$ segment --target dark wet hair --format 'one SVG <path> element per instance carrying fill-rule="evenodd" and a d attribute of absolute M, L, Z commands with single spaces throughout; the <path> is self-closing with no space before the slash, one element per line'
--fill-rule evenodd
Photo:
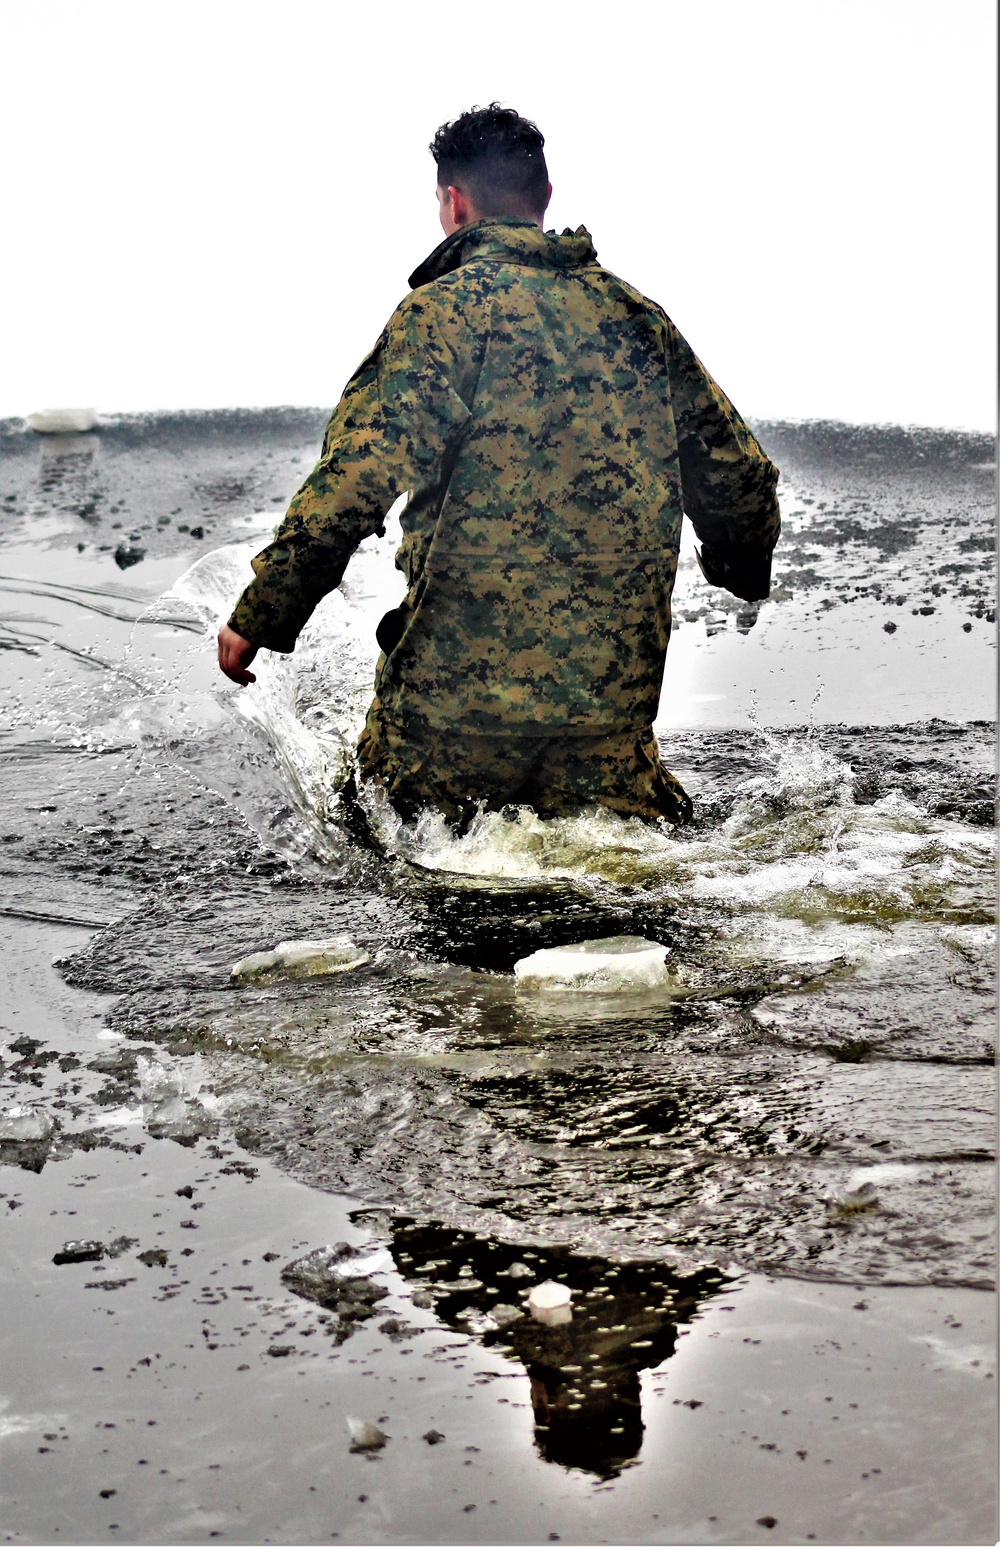
<path fill-rule="evenodd" d="M 439 187 L 455 186 L 464 191 L 481 216 L 517 215 L 541 217 L 548 200 L 548 175 L 543 149 L 545 139 L 535 124 L 495 101 L 484 108 L 476 107 L 438 129 L 429 148 L 438 166 Z"/>

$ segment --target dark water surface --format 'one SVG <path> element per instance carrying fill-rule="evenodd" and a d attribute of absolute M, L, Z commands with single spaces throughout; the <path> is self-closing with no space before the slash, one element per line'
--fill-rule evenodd
<path fill-rule="evenodd" d="M 291 657 L 264 659 L 257 687 L 239 694 L 214 673 L 206 643 L 293 486 L 312 461 L 321 416 L 277 411 L 121 420 L 88 437 L 4 436 L 0 494 L 2 907 L 10 938 L 0 1151 L 8 1195 L 17 1375 L 2 1442 L 16 1458 L 3 1485 L 10 1540 L 517 1541 L 871 1541 L 992 1541 L 994 1526 L 992 1327 L 995 1210 L 992 446 L 981 437 L 815 425 L 758 428 L 783 471 L 784 536 L 772 601 L 753 609 L 706 588 L 685 549 L 659 731 L 665 756 L 697 798 L 697 822 L 677 836 L 599 813 L 543 824 L 528 811 L 483 817 L 460 839 L 429 815 L 411 829 L 368 800 L 379 854 L 354 839 L 340 795 L 371 684 L 374 621 L 399 597 L 388 535 L 368 542 Z M 540 947 L 637 934 L 669 946 L 667 978 L 656 988 L 571 991 L 514 980 L 513 963 Z M 278 942 L 344 934 L 369 955 L 360 969 L 330 978 L 234 984 L 232 963 Z M 317 1302 L 281 1270 L 338 1239 L 352 1243 Z M 525 1313 L 526 1291 L 547 1278 L 573 1289 L 573 1319 L 551 1326 Z M 130 1243 L 87 1263 L 51 1264 L 66 1239 Z M 394 1443 L 349 1455 L 345 1414 L 381 1427 Z M 159 1456 L 124 1454 L 125 1427 L 153 1419 Z M 421 1439 L 457 1410 L 470 1449 Z M 66 1327 L 63 1353 L 45 1343 L 45 1316 Z M 101 1454 L 123 1485 L 102 1498 Z M 114 1360 L 102 1324 L 126 1331 Z"/>

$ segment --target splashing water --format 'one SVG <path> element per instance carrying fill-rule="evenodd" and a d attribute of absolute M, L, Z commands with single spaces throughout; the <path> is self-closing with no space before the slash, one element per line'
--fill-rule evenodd
<path fill-rule="evenodd" d="M 894 788 L 877 801 L 855 802 L 855 770 L 811 733 L 778 737 L 759 727 L 748 759 L 760 770 L 730 787 L 730 813 L 714 829 L 675 833 L 597 809 L 576 817 L 541 820 L 529 807 L 506 813 L 480 812 L 464 835 L 457 836 L 440 814 L 428 811 L 406 825 L 373 787 L 362 793 L 371 824 L 386 854 L 431 872 L 508 881 L 597 880 L 650 892 L 677 901 L 709 901 L 814 923 L 838 920 L 883 923 L 921 916 L 985 920 L 980 882 L 993 854 L 990 835 L 939 820 Z M 235 711 L 264 736 L 281 777 L 279 805 L 293 804 L 299 828 L 283 849 L 298 860 L 338 865 L 343 859 L 340 792 L 353 766 L 353 751 L 367 708 L 375 659 L 374 624 L 399 595 L 386 573 L 395 533 L 365 543 L 349 572 L 349 588 L 323 599 L 292 656 L 263 658 L 255 688 L 235 698 Z M 163 600 L 171 610 L 185 605 L 214 631 L 245 574 L 252 546 L 240 545 L 210 553 L 175 584 Z M 275 810 L 264 817 L 263 838 L 276 842 Z"/>

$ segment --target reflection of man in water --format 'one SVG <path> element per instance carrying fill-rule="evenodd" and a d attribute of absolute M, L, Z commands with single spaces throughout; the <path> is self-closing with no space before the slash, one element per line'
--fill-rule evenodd
<path fill-rule="evenodd" d="M 528 1371 L 539 1448 L 547 1460 L 592 1471 L 606 1478 L 614 1475 L 640 1452 L 644 1427 L 641 1414 L 640 1370 L 659 1364 L 673 1353 L 677 1337 L 674 1308 L 643 1303 L 650 1298 L 631 1287 L 613 1294 L 596 1292 L 591 1302 L 585 1290 L 576 1296 L 570 1319 L 553 1325 L 526 1315 L 510 1327 L 505 1338 Z"/>
<path fill-rule="evenodd" d="M 557 1249 L 523 1250 L 469 1232 L 403 1221 L 394 1226 L 392 1248 L 399 1272 L 421 1290 L 420 1304 L 430 1305 L 445 1324 L 482 1337 L 485 1345 L 510 1348 L 528 1371 L 538 1450 L 546 1460 L 590 1471 L 604 1478 L 613 1477 L 640 1452 L 644 1427 L 640 1407 L 640 1371 L 660 1366 L 675 1350 L 679 1324 L 690 1321 L 700 1303 L 723 1287 L 720 1272 L 708 1266 L 682 1276 L 657 1261 L 618 1264 Z M 530 1311 L 530 1287 L 551 1278 L 571 1289 L 571 1305 L 546 1314 Z"/>
<path fill-rule="evenodd" d="M 597 802 L 626 815 L 683 822 L 692 808 L 681 785 L 661 764 L 653 731 L 670 628 L 670 602 L 684 511 L 703 544 L 701 563 L 708 580 L 752 602 L 769 594 L 770 556 L 779 531 L 775 467 L 662 310 L 600 265 L 587 231 L 542 231 L 550 191 L 541 135 L 534 125 L 495 104 L 441 127 L 433 143 L 444 240 L 411 277 L 412 289 L 349 384 L 328 425 L 320 460 L 295 497 L 273 541 L 253 561 L 255 576 L 219 636 L 219 666 L 241 684 L 259 647 L 288 652 L 319 600 L 339 583 L 358 542 L 379 530 L 396 496 L 408 492 L 398 563 L 409 584 L 404 604 L 381 622 L 374 698 L 359 748 L 361 775 L 379 783 L 405 818 L 430 804 L 459 819 L 484 800 L 491 809 L 518 802 L 551 816 Z"/>

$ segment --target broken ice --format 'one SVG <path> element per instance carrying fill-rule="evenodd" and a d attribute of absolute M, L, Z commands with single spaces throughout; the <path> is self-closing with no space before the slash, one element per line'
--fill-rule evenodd
<path fill-rule="evenodd" d="M 528 1297 L 528 1306 L 532 1316 L 535 1320 L 547 1325 L 562 1325 L 569 1322 L 572 1318 L 571 1300 L 572 1292 L 568 1287 L 551 1280 L 546 1280 L 532 1288 Z"/>
<path fill-rule="evenodd" d="M 324 939 L 279 942 L 272 951 L 253 954 L 235 963 L 230 971 L 232 979 L 265 984 L 279 977 L 306 978 L 332 974 L 352 970 L 366 964 L 370 959 L 369 953 L 360 948 L 345 934 Z"/>
<path fill-rule="evenodd" d="M 198 1138 L 216 1131 L 217 1123 L 194 1092 L 186 1088 L 185 1081 L 178 1072 L 157 1060 L 140 1056 L 136 1061 L 143 1107 L 143 1118 L 148 1132 L 155 1138 L 168 1138 L 187 1146 L 193 1145 Z"/>
<path fill-rule="evenodd" d="M 44 1142 L 52 1137 L 55 1127 L 54 1120 L 46 1110 L 39 1106 L 15 1105 L 6 1109 L 0 1116 L 0 1142 L 33 1143 Z"/>
<path fill-rule="evenodd" d="M 63 1247 L 55 1253 L 52 1260 L 55 1265 L 98 1261 L 104 1256 L 107 1249 L 103 1242 L 95 1240 L 72 1240 L 64 1243 Z"/>
<path fill-rule="evenodd" d="M 386 1444 L 388 1436 L 375 1425 L 366 1420 L 362 1420 L 350 1415 L 345 1415 L 351 1439 L 350 1448 L 352 1452 L 372 1452 L 382 1449 Z"/>
<path fill-rule="evenodd" d="M 85 432 L 96 428 L 98 421 L 97 411 L 93 408 L 56 408 L 41 410 L 28 414 L 26 422 L 37 433 L 56 434 Z"/>
<path fill-rule="evenodd" d="M 667 983 L 669 978 L 665 963 L 668 947 L 637 936 L 618 936 L 539 950 L 517 962 L 513 970 L 518 981 L 541 987 L 603 990 L 621 988 L 655 987 Z"/>

